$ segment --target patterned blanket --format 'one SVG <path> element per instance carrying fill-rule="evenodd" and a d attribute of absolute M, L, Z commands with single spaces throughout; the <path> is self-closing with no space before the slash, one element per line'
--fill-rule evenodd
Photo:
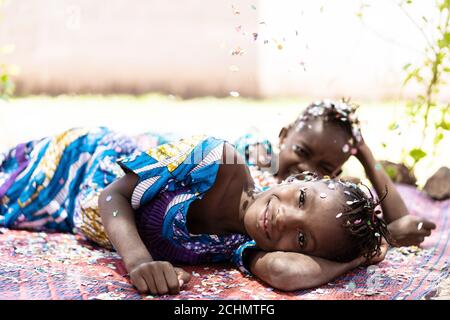
<path fill-rule="evenodd" d="M 275 290 L 254 278 L 244 276 L 230 265 L 211 265 L 185 267 L 192 275 L 192 279 L 178 296 L 160 296 L 140 295 L 129 282 L 124 266 L 116 253 L 94 247 L 78 236 L 58 233 L 50 234 L 0 229 L 0 299 L 256 299 L 275 299 L 279 300 L 306 299 L 424 299 L 433 297 L 438 284 L 449 276 L 449 236 L 450 232 L 449 213 L 450 200 L 439 202 L 433 201 L 416 189 L 406 186 L 399 186 L 399 190 L 412 214 L 428 218 L 436 223 L 438 227 L 420 248 L 414 247 L 390 248 L 385 260 L 378 265 L 358 268 L 319 288 L 286 293 Z"/>

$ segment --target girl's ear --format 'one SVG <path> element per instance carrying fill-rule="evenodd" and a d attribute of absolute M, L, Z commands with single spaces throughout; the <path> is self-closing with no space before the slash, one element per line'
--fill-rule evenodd
<path fill-rule="evenodd" d="M 287 136 L 288 133 L 292 126 L 292 125 L 287 126 L 289 127 L 284 127 L 280 130 L 279 137 L 279 145 L 283 144 L 284 141 Z"/>

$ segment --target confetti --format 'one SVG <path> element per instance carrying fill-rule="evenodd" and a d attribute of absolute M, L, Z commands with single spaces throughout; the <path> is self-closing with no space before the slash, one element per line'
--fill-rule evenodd
<path fill-rule="evenodd" d="M 329 189 L 334 190 L 335 190 L 335 184 L 331 183 L 328 185 L 328 187 Z"/>
<path fill-rule="evenodd" d="M 239 97 L 240 96 L 239 92 L 235 91 L 230 91 L 230 96 L 235 97 Z"/>
<path fill-rule="evenodd" d="M 340 218 L 343 214 L 344 213 L 338 213 L 336 216 L 336 218 Z"/>
<path fill-rule="evenodd" d="M 234 56 L 241 56 L 245 54 L 245 50 L 244 50 L 238 46 L 239 47 L 237 47 L 231 51 L 231 55 Z"/>
<path fill-rule="evenodd" d="M 108 195 L 106 198 L 106 202 L 110 202 L 112 198 L 112 196 Z"/>
<path fill-rule="evenodd" d="M 255 5 L 251 5 L 251 7 L 254 11 L 255 10 L 257 9 Z"/>
<path fill-rule="evenodd" d="M 112 214 L 115 218 L 118 214 L 118 211 L 116 210 L 115 211 L 114 210 Z"/>
<path fill-rule="evenodd" d="M 258 33 L 254 33 L 256 32 L 252 33 L 252 34 L 254 41 L 256 41 L 258 37 Z"/>
<path fill-rule="evenodd" d="M 378 171 L 382 170 L 382 165 L 379 163 L 378 162 L 375 166 L 375 170 Z"/>
<path fill-rule="evenodd" d="M 356 283 L 352 281 L 348 283 L 347 288 L 348 290 L 352 290 L 356 289 Z"/>
<path fill-rule="evenodd" d="M 233 4 L 232 6 L 233 14 L 235 15 L 239 15 L 240 13 L 240 12 Z"/>
<path fill-rule="evenodd" d="M 320 195 L 320 199 L 321 198 L 323 199 L 327 197 L 327 194 L 325 193 L 321 193 Z"/>
<path fill-rule="evenodd" d="M 231 65 L 229 68 L 230 71 L 233 72 L 238 72 L 239 70 L 239 68 L 235 65 Z"/>
<path fill-rule="evenodd" d="M 342 149 L 342 150 L 344 153 L 348 153 L 350 149 L 349 145 L 347 144 L 345 144 Z"/>
<path fill-rule="evenodd" d="M 421 231 L 419 230 L 421 230 L 423 226 L 423 222 L 420 222 L 417 227 L 417 230 Z"/>
<path fill-rule="evenodd" d="M 235 29 L 239 34 L 242 30 L 242 25 L 239 25 L 235 27 Z"/>
<path fill-rule="evenodd" d="M 283 45 L 281 44 L 277 44 L 277 48 L 278 50 L 282 50 L 283 49 Z"/>

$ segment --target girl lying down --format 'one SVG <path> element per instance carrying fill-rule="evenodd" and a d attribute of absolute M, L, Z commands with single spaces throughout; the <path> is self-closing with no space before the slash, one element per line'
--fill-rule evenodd
<path fill-rule="evenodd" d="M 321 179 L 311 173 L 297 174 L 264 191 L 257 189 L 244 161 L 234 147 L 223 140 L 204 136 L 198 136 L 159 146 L 145 152 L 138 150 L 133 140 L 104 128 L 91 129 L 71 129 L 60 135 L 18 145 L 0 158 L 0 225 L 11 228 L 51 231 L 79 232 L 101 246 L 116 250 L 123 259 L 133 285 L 142 293 L 163 294 L 177 294 L 190 277 L 179 265 L 232 261 L 243 273 L 250 273 L 276 288 L 283 290 L 295 290 L 319 286 L 364 263 L 374 263 L 382 260 L 386 251 L 386 243 L 390 238 L 385 224 L 375 209 L 378 203 L 355 184 L 327 178 Z"/>

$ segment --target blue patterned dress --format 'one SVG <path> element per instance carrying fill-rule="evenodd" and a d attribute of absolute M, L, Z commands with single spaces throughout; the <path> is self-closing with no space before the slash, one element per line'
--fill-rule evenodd
<path fill-rule="evenodd" d="M 213 186 L 222 156 L 224 140 L 203 136 L 198 136 L 172 143 L 168 143 L 143 151 L 139 148 L 137 140 L 114 132 L 106 128 L 75 128 L 56 136 L 21 144 L 0 156 L 0 226 L 15 228 L 49 231 L 78 232 L 102 246 L 112 248 L 102 224 L 98 209 L 98 196 L 106 186 L 130 171 L 138 175 L 139 181 L 132 194 L 131 203 L 136 212 L 136 220 L 141 237 L 155 258 L 176 263 L 188 263 L 192 264 L 225 261 L 233 261 L 242 271 L 247 272 L 243 264 L 244 249 L 256 249 L 255 243 L 248 236 L 240 234 L 216 235 L 195 235 L 188 232 L 186 225 L 186 216 L 190 203 L 201 198 Z"/>

